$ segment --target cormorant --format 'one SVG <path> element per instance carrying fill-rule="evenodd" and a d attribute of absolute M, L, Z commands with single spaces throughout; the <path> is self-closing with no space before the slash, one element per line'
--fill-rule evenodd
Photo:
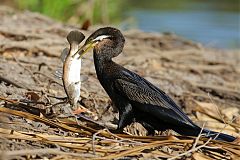
<path fill-rule="evenodd" d="M 193 136 L 197 136 L 201 132 L 201 128 L 192 122 L 189 118 L 180 108 L 165 92 L 158 88 L 148 81 L 137 74 L 115 63 L 112 59 L 120 54 L 123 49 L 125 41 L 124 37 L 118 29 L 109 27 L 99 29 L 89 36 L 79 53 L 83 56 L 89 49 L 93 48 L 94 62 L 97 76 L 101 84 L 117 108 L 119 112 L 118 130 L 122 130 L 126 126 L 133 122 L 134 120 L 142 124 L 147 129 L 149 133 L 153 133 L 154 130 L 158 130 L 162 131 L 167 129 L 171 129 L 182 135 Z M 202 133 L 207 137 L 217 138 L 216 139 L 230 142 L 235 140 L 235 137 L 225 134 L 203 129 Z"/>

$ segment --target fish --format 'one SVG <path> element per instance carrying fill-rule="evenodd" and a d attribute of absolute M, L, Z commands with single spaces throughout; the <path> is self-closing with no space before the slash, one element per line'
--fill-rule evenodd
<path fill-rule="evenodd" d="M 62 78 L 64 89 L 67 95 L 68 99 L 69 102 L 72 107 L 72 109 L 77 109 L 77 104 L 81 94 L 81 58 L 80 58 L 75 54 L 78 52 L 80 43 L 85 39 L 85 38 L 84 34 L 77 30 L 72 30 L 67 36 L 67 40 L 70 45 L 70 49 L 68 48 L 63 49 L 61 56 L 61 60 L 63 61 L 63 65 L 62 72 L 56 72 L 57 76 Z"/>

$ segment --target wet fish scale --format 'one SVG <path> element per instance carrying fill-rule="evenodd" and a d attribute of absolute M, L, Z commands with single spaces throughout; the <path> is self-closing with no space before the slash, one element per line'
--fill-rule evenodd
<path fill-rule="evenodd" d="M 81 32 L 77 31 L 72 31 L 68 34 L 67 39 L 70 45 L 70 50 L 64 49 L 63 52 L 64 52 L 62 57 L 66 57 L 64 61 L 63 68 L 63 74 L 62 78 L 64 86 L 65 91 L 69 99 L 70 104 L 74 107 L 72 108 L 76 108 L 76 105 L 80 97 L 81 81 L 81 59 L 76 56 L 72 56 L 78 51 L 79 47 L 78 45 L 82 42 L 85 37 Z M 63 55 L 66 54 L 67 54 L 67 56 Z"/>

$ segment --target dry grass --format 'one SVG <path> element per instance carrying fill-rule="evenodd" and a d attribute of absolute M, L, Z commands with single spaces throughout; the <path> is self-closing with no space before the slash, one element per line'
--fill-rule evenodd
<path fill-rule="evenodd" d="M 26 112 L 18 111 L 2 107 L 1 106 L 0 112 L 20 117 L 34 121 L 43 123 L 48 126 L 60 129 L 66 132 L 71 132 L 72 136 L 57 135 L 46 133 L 37 133 L 33 131 L 18 131 L 11 129 L 0 128 L 0 132 L 3 147 L 5 141 L 9 141 L 13 140 L 22 143 L 42 143 L 46 145 L 54 145 L 55 147 L 40 149 L 28 149 L 8 151 L 4 151 L 2 154 L 2 159 L 12 159 L 18 157 L 34 157 L 38 156 L 42 157 L 46 156 L 50 159 L 69 159 L 67 158 L 76 159 L 82 158 L 95 159 L 116 159 L 126 157 L 151 158 L 168 158 L 171 160 L 181 157 L 192 157 L 197 152 L 198 158 L 206 156 L 212 156 L 217 159 L 227 158 L 228 159 L 236 157 L 240 157 L 240 146 L 237 141 L 232 143 L 223 142 L 210 139 L 202 138 L 200 133 L 198 137 L 166 136 L 145 136 L 117 135 L 110 133 L 107 129 L 103 129 L 96 131 L 95 129 L 80 125 L 77 121 L 72 120 L 71 126 L 66 124 L 69 120 L 64 123 L 63 119 L 60 123 L 56 120 L 50 120 L 44 117 L 37 116 Z M 2 121 L 6 126 L 12 124 Z"/>

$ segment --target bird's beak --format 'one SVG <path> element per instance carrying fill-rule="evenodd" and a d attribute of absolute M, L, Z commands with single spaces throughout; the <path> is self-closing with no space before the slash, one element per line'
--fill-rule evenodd
<path fill-rule="evenodd" d="M 80 56 L 78 57 L 79 59 L 83 57 L 83 55 L 84 55 L 91 49 L 96 45 L 96 42 L 93 42 L 91 41 L 87 43 L 82 46 L 73 56 L 74 57 L 78 55 Z"/>

